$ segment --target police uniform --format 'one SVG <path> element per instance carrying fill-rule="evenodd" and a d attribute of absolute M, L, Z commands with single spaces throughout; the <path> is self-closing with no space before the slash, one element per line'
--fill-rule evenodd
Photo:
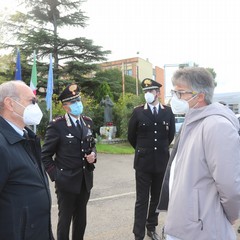
<path fill-rule="evenodd" d="M 51 180 L 55 181 L 55 185 L 58 202 L 59 216 L 58 222 L 57 237 L 58 240 L 65 240 L 69 239 L 69 231 L 71 220 L 73 221 L 72 226 L 73 240 L 78 240 L 83 239 L 83 237 L 86 225 L 86 206 L 90 196 L 90 191 L 93 185 L 93 176 L 94 164 L 89 164 L 84 155 L 92 152 L 96 152 L 94 140 L 92 133 L 93 122 L 91 118 L 84 116 L 80 116 L 80 127 L 75 124 L 72 117 L 67 112 L 65 115 L 55 119 L 48 125 L 42 149 L 42 160 Z M 63 103 L 79 100 L 79 89 L 76 84 L 72 84 L 67 86 L 58 99 Z"/>
<path fill-rule="evenodd" d="M 149 237 L 152 231 L 155 235 L 155 228 L 158 224 L 158 214 L 156 210 L 159 198 L 162 181 L 169 157 L 169 146 L 173 139 L 175 134 L 175 119 L 170 107 L 162 105 L 160 102 L 158 105 L 158 113 L 155 117 L 150 109 L 150 105 L 146 103 L 146 104 L 139 106 L 134 109 L 128 125 L 128 139 L 130 143 L 135 149 L 134 165 L 136 182 L 136 193 L 135 218 L 133 232 L 135 235 L 135 239 L 144 239 L 145 231 L 145 227 L 147 228 Z M 144 79 L 142 83 L 142 89 L 144 90 L 159 89 L 162 85 L 150 79 Z M 148 209 L 149 197 L 150 192 L 150 204 Z M 153 236 L 152 239 L 156 239 Z"/>

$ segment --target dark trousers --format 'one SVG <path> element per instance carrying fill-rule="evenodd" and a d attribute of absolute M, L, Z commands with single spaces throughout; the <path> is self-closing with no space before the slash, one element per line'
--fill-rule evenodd
<path fill-rule="evenodd" d="M 86 226 L 87 210 L 87 203 L 90 196 L 90 192 L 87 192 L 84 180 L 83 182 L 80 194 L 76 194 L 63 191 L 56 189 L 56 191 L 58 202 L 58 217 L 57 236 L 57 240 L 69 240 L 69 233 L 71 221 L 72 221 L 72 240 L 83 240 L 83 238 Z"/>
<path fill-rule="evenodd" d="M 160 192 L 164 175 L 164 173 L 149 173 L 138 171 L 137 170 L 135 174 L 136 184 L 136 197 L 134 223 L 133 232 L 135 235 L 135 239 L 139 240 L 144 239 L 145 233 L 145 227 L 150 231 L 155 231 L 155 228 L 158 224 L 158 213 L 156 213 L 157 206 L 159 201 Z M 150 196 L 150 201 L 149 199 Z"/>

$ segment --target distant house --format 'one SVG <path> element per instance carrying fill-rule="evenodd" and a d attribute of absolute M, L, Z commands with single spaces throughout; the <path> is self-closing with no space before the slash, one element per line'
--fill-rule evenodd
<path fill-rule="evenodd" d="M 222 102 L 226 103 L 226 104 L 229 108 L 233 110 L 234 113 L 240 113 L 240 92 L 231 92 L 227 93 L 215 93 L 213 98 L 213 102 Z"/>
<path fill-rule="evenodd" d="M 139 57 L 132 57 L 134 58 L 130 58 L 112 61 L 104 62 L 100 64 L 100 66 L 102 70 L 106 70 L 116 68 L 118 69 L 125 75 L 131 76 L 141 83 L 144 78 L 150 78 L 158 82 L 163 85 L 163 86 L 160 90 L 161 92 L 161 96 L 165 96 L 164 90 L 164 69 L 154 65 L 148 61 L 148 59 L 145 60 Z M 137 94 L 138 96 L 138 89 L 136 89 Z"/>

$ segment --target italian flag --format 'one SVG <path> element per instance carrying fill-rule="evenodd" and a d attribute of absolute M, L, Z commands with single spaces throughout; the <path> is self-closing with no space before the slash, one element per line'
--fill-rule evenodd
<path fill-rule="evenodd" d="M 36 55 L 34 50 L 33 57 L 33 63 L 31 75 L 30 87 L 36 96 L 37 84 L 37 75 L 36 60 Z"/>

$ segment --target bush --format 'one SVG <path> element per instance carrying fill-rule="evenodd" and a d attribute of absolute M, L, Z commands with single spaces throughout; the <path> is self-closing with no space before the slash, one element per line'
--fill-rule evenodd
<path fill-rule="evenodd" d="M 114 106 L 114 112 L 113 110 L 114 116 L 114 117 L 118 132 L 118 136 L 125 139 L 127 138 L 128 122 L 134 108 L 135 107 L 143 103 L 144 102 L 143 97 L 143 95 L 137 96 L 133 94 L 129 93 L 127 93 L 126 95 L 125 93 L 124 99 L 122 96 L 119 100 Z"/>
<path fill-rule="evenodd" d="M 134 108 L 135 107 L 145 102 L 144 101 L 143 95 L 137 96 L 131 93 L 127 93 L 124 97 L 120 97 L 118 101 L 114 104 L 113 109 L 113 122 L 117 129 L 117 133 L 116 137 L 120 137 L 124 139 L 127 139 L 128 122 Z M 93 119 L 94 125 L 93 129 L 95 137 L 100 134 L 100 127 L 104 125 L 104 108 L 91 97 L 81 94 L 81 96 L 84 108 L 83 110 L 83 114 Z M 46 104 L 45 99 L 39 99 L 39 105 L 43 113 L 43 117 L 41 123 L 37 127 L 37 133 L 42 139 L 44 138 L 47 126 L 49 124 L 50 112 L 46 110 Z M 57 101 L 57 97 L 54 93 L 53 97 L 53 101 L 52 116 L 53 119 L 57 117 L 65 114 L 65 111 L 63 110 L 61 102 Z"/>

